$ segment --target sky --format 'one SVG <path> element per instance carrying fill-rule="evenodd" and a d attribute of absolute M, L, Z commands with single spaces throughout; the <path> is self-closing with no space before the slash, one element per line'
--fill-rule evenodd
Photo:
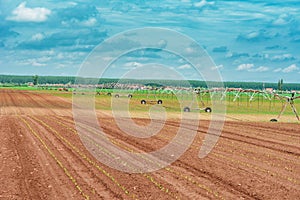
<path fill-rule="evenodd" d="M 224 1 L 194 0 L 168 0 L 164 1 L 152 0 L 130 0 L 126 1 L 114 0 L 89 1 L 85 0 L 63 1 L 54 0 L 36 1 L 0 0 L 0 74 L 36 75 L 44 75 L 73 76 L 77 74 L 80 67 L 92 50 L 104 41 L 122 32 L 137 28 L 152 27 L 158 27 L 165 28 L 179 32 L 195 40 L 207 53 L 215 63 L 215 69 L 219 70 L 221 76 L 224 81 L 245 81 L 276 82 L 282 78 L 287 82 L 300 82 L 300 0 L 272 1 L 261 0 L 241 1 L 228 0 Z M 191 66 L 179 56 L 170 55 L 170 52 L 149 50 L 139 50 L 125 55 L 114 62 L 107 72 L 106 77 L 117 77 L 125 69 L 134 69 L 147 66 L 151 63 L 156 63 L 176 70 L 188 79 L 198 79 L 191 70 Z M 129 48 L 133 42 L 125 38 L 116 45 L 120 48 Z M 165 77 L 169 77 L 167 72 Z"/>

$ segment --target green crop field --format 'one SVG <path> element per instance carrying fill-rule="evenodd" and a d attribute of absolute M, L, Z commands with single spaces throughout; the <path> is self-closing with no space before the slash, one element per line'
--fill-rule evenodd
<path fill-rule="evenodd" d="M 130 111 L 148 111 L 153 104 L 156 104 L 157 99 L 163 101 L 162 107 L 163 106 L 167 112 L 181 112 L 183 107 L 188 106 L 191 108 L 191 112 L 199 112 L 196 108 L 195 104 L 191 107 L 190 104 L 193 100 L 193 95 L 185 91 L 174 92 L 162 90 L 139 90 L 105 89 L 97 89 L 96 91 L 92 91 L 95 95 L 96 109 L 107 110 L 111 110 L 113 105 L 112 103 L 128 103 Z M 236 94 L 237 93 L 227 92 L 225 97 L 222 98 L 222 93 L 216 93 L 212 98 L 210 93 L 200 94 L 194 94 L 194 102 L 198 103 L 199 108 L 212 107 L 213 111 L 212 99 L 217 103 L 222 103 L 226 108 L 226 113 L 231 114 L 248 114 L 252 115 L 269 114 L 276 116 L 278 115 L 285 101 L 274 98 L 274 96 L 267 96 L 260 94 L 256 94 L 250 102 L 251 95 L 242 92 L 237 99 Z M 26 90 L 41 93 L 45 93 L 65 98 L 72 100 L 74 89 L 70 88 L 69 91 L 58 91 L 58 87 L 45 88 L 24 86 L 2 86 L 0 89 Z M 294 115 L 289 105 L 288 105 L 284 115 Z M 295 100 L 295 106 L 297 110 L 300 110 L 300 100 Z M 144 105 L 140 104 L 143 99 L 147 101 L 154 101 Z M 84 95 L 84 91 L 83 93 L 78 93 L 75 95 Z M 280 94 L 284 96 L 290 96 L 290 94 Z M 130 93 L 133 97 L 129 99 L 128 96 Z M 118 93 L 119 98 L 114 97 Z M 180 107 L 180 102 L 182 103 Z"/>
<path fill-rule="evenodd" d="M 169 93 L 161 91 L 149 91 L 145 90 L 141 91 L 119 90 L 114 90 L 110 89 L 109 90 L 105 90 L 97 91 L 101 94 L 96 96 L 96 108 L 100 109 L 104 109 L 108 110 L 111 109 L 112 98 L 116 99 L 113 102 L 128 100 L 131 110 L 138 111 L 144 111 L 149 109 L 150 105 L 142 105 L 140 100 L 153 101 L 162 100 L 163 102 L 162 106 L 168 111 L 181 111 L 180 102 L 182 102 L 182 107 L 187 106 L 192 102 L 191 94 L 179 93 L 175 94 L 170 92 Z M 217 103 L 222 103 L 226 108 L 226 112 L 232 114 L 268 114 L 277 115 L 280 111 L 282 107 L 285 102 L 284 100 L 280 100 L 272 96 L 267 97 L 259 94 L 257 95 L 250 102 L 250 97 L 246 94 L 241 94 L 240 97 L 235 99 L 235 94 L 231 93 L 227 93 L 225 98 L 221 101 L 221 94 L 218 94 L 213 97 L 213 100 Z M 202 95 L 196 95 L 196 100 L 199 107 L 212 107 L 212 99 L 209 93 Z M 284 113 L 288 115 L 294 115 L 289 105 Z M 300 110 L 300 100 L 295 100 L 295 105 L 297 110 Z M 128 94 L 132 94 L 133 96 L 129 101 Z M 119 98 L 113 97 L 116 93 L 120 96 Z M 288 96 L 291 94 L 281 94 L 284 96 Z M 192 112 L 197 112 L 199 111 L 191 109 Z M 155 104 L 155 101 L 150 103 Z M 107 95 L 111 94 L 112 96 Z"/>
<path fill-rule="evenodd" d="M 22 86 L 8 85 L 0 85 L 0 89 L 6 89 L 21 90 L 31 90 L 29 91 L 35 90 L 39 90 L 39 88 L 35 87 L 25 86 L 27 85 Z"/>

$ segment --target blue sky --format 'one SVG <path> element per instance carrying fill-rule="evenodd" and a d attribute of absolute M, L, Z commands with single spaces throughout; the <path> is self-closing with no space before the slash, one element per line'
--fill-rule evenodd
<path fill-rule="evenodd" d="M 160 27 L 172 29 L 184 34 L 196 40 L 207 52 L 211 56 L 225 81 L 254 81 L 277 82 L 281 77 L 287 82 L 299 82 L 300 72 L 300 0 L 272 1 L 264 1 L 260 0 L 244 1 L 174 0 L 160 1 L 156 0 L 114 1 L 105 0 L 97 1 L 59 1 L 55 0 L 41 1 L 34 0 L 30 1 L 0 0 L 0 74 L 39 75 L 76 75 L 81 64 L 89 53 L 102 41 L 120 32 L 135 28 L 152 27 Z M 179 58 L 169 56 L 164 52 L 149 52 L 132 53 L 114 63 L 107 76 L 112 77 L 119 72 L 121 68 L 137 67 L 151 63 L 158 63 L 169 66 L 185 73 L 189 79 L 194 79 L 193 74 L 189 75 L 190 66 Z M 123 40 L 122 43 L 123 47 L 130 45 L 130 41 Z"/>

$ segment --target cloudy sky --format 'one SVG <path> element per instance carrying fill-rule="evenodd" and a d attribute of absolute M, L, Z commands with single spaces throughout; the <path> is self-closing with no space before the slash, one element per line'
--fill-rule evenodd
<path fill-rule="evenodd" d="M 31 0 L 32 1 L 0 0 L 0 74 L 39 75 L 76 75 L 81 64 L 89 53 L 101 42 L 119 33 L 130 29 L 148 27 L 160 27 L 175 30 L 192 38 L 204 48 L 214 61 L 224 80 L 229 81 L 254 81 L 277 82 L 281 77 L 287 82 L 300 82 L 300 0 L 275 1 L 251 0 L 236 1 L 232 0 L 221 1 L 199 0 L 172 0 L 160 1 L 156 0 L 112 1 L 107 0 L 95 1 L 76 0 L 70 1 L 47 0 L 43 1 Z M 183 62 L 180 57 L 169 55 L 165 52 L 144 51 L 130 53 L 115 62 L 107 74 L 108 77 L 113 77 L 125 68 L 136 68 L 152 63 L 158 63 L 187 74 L 189 79 L 195 79 L 192 73 L 187 73 L 192 67 L 187 63 Z M 120 48 L 124 48 L 130 41 L 123 40 L 120 44 Z"/>

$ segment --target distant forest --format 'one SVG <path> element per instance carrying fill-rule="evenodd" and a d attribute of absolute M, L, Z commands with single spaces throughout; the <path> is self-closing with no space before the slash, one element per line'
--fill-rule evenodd
<path fill-rule="evenodd" d="M 127 79 L 125 80 L 102 78 L 99 81 L 95 79 L 84 78 L 85 84 L 94 84 L 98 82 L 100 84 L 115 83 L 132 84 L 153 85 L 157 86 L 161 85 L 168 86 L 183 87 L 187 86 L 186 81 L 174 80 L 145 80 Z M 233 88 L 254 89 L 258 89 L 269 88 L 278 89 L 279 85 L 278 83 L 273 83 L 251 82 L 224 82 L 224 87 Z M 27 76 L 5 75 L 0 75 L 0 83 L 2 86 L 9 85 L 22 85 L 26 84 L 30 82 L 33 83 L 36 77 L 37 76 Z M 65 76 L 38 76 L 37 83 L 40 84 L 74 84 L 77 77 Z M 284 83 L 280 85 L 282 90 L 300 90 L 300 83 Z M 192 87 L 203 87 L 203 88 L 207 87 L 206 82 L 202 81 L 190 80 L 189 83 Z M 219 85 L 214 82 L 210 82 L 210 85 Z"/>

